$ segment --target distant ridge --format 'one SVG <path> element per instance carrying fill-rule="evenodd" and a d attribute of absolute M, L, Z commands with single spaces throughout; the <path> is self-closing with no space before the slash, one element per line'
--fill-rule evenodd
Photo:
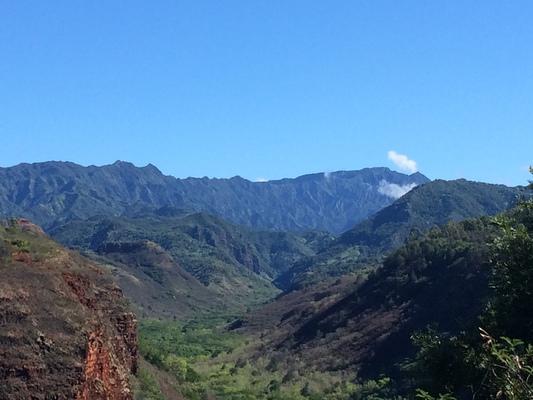
<path fill-rule="evenodd" d="M 180 179 L 164 175 L 152 164 L 139 168 L 128 162 L 118 161 L 110 165 L 85 167 L 71 162 L 52 161 L 32 164 L 21 164 L 6 168 L 0 168 L 0 217 L 18 216 L 30 218 L 46 228 L 73 219 L 83 219 L 98 215 L 114 216 L 127 214 L 133 208 L 158 208 L 167 206 L 196 211 L 202 211 L 217 215 L 232 222 L 257 229 L 283 231 L 323 230 L 339 233 L 350 228 L 360 221 L 393 202 L 396 198 L 385 190 L 387 186 L 409 189 L 430 180 L 420 173 L 407 175 L 382 167 L 358 170 L 311 174 L 265 182 L 253 182 L 237 176 L 229 179 L 193 178 Z"/>

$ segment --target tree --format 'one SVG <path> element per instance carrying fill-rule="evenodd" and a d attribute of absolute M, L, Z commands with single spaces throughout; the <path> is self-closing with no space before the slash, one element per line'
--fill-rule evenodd
<path fill-rule="evenodd" d="M 188 365 L 186 359 L 178 356 L 171 354 L 165 358 L 163 363 L 165 369 L 175 375 L 178 379 L 183 380 L 187 377 Z"/>
<path fill-rule="evenodd" d="M 496 224 L 501 228 L 501 235 L 493 242 L 492 262 L 493 266 L 492 285 L 494 292 L 494 296 L 488 308 L 488 312 L 485 319 L 493 335 L 506 336 L 533 342 L 533 205 L 533 201 L 529 200 L 520 204 L 511 216 L 504 215 L 495 219 Z"/>
<path fill-rule="evenodd" d="M 480 318 L 483 328 L 477 335 L 472 332 L 460 338 L 443 338 L 435 333 L 415 336 L 420 348 L 415 364 L 425 369 L 429 381 L 418 380 L 426 390 L 418 389 L 416 397 L 421 400 L 449 400 L 457 398 L 480 398 L 510 400 L 533 400 L 533 199 L 522 201 L 514 210 L 496 217 L 493 221 L 500 231 L 498 235 L 491 245 L 490 263 L 492 267 L 491 285 L 493 292 L 485 313 Z M 458 390 L 462 386 L 472 388 L 472 393 L 467 397 Z M 467 380 L 458 385 L 460 377 Z M 436 397 L 429 392 L 442 393 Z M 472 371 L 465 370 L 466 365 Z M 533 182 L 528 186 L 533 189 Z"/>

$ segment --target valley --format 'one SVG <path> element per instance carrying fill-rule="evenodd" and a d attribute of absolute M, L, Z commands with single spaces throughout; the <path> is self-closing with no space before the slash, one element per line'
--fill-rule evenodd
<path fill-rule="evenodd" d="M 25 1 L 0 1 L 0 400 L 533 400 L 533 1 L 139 1 Z"/>
<path fill-rule="evenodd" d="M 71 163 L 46 163 L 1 169 L 0 202 L 6 221 L 1 231 L 2 280 L 0 353 L 5 361 L 0 367 L 4 399 L 27 391 L 65 393 L 57 398 L 130 400 L 281 399 L 295 400 L 412 399 L 449 392 L 463 399 L 452 371 L 438 373 L 451 381 L 439 385 L 429 370 L 419 372 L 428 358 L 424 333 L 430 329 L 445 340 L 461 340 L 481 354 L 479 341 L 471 334 L 483 320 L 507 334 L 507 327 L 485 313 L 494 300 L 494 243 L 503 240 L 506 226 L 525 226 L 526 238 L 531 228 L 531 193 L 526 187 L 511 187 L 467 181 L 430 181 L 421 174 L 403 175 L 382 168 L 314 175 L 264 184 L 240 180 L 180 180 L 162 175 L 154 166 L 139 168 L 125 162 L 103 167 L 81 167 Z M 384 180 L 414 187 L 397 199 L 381 194 Z M 68 384 L 54 381 L 48 375 L 70 369 Z M 262 214 L 259 219 L 243 210 L 242 203 Z M 100 337 L 96 351 L 91 343 L 93 335 Z M 34 370 L 27 371 L 28 360 L 34 362 Z M 28 295 L 26 281 L 31 285 L 33 296 Z M 44 230 L 26 220 L 32 217 Z"/>

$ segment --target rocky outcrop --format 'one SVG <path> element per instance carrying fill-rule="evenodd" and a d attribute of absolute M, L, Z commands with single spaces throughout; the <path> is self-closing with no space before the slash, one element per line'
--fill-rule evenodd
<path fill-rule="evenodd" d="M 42 228 L 28 220 L 23 218 L 20 218 L 13 221 L 22 231 L 30 232 L 36 235 L 44 236 L 45 234 Z"/>
<path fill-rule="evenodd" d="M 130 312 L 121 291 L 111 280 L 108 273 L 96 264 L 75 253 L 65 250 L 44 235 L 30 221 L 11 223 L 7 228 L 0 227 L 0 358 L 0 400 L 15 400 L 24 399 L 129 400 L 133 398 L 129 377 L 137 370 L 137 324 L 135 315 Z"/>
<path fill-rule="evenodd" d="M 125 352 L 121 342 L 122 337 L 118 336 L 109 337 L 106 333 L 106 329 L 102 326 L 98 326 L 94 331 L 89 334 L 84 370 L 83 383 L 76 397 L 77 400 L 83 400 L 104 399 L 115 400 L 132 399 L 132 394 L 129 385 L 129 373 L 134 371 L 136 363 L 132 358 L 129 352 Z"/>

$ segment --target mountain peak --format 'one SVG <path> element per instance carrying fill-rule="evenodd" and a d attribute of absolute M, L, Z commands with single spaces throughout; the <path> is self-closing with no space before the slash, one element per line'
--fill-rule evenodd
<path fill-rule="evenodd" d="M 409 175 L 410 178 L 417 179 L 422 179 L 426 181 L 430 181 L 430 179 L 426 176 L 420 172 L 418 171 Z"/>
<path fill-rule="evenodd" d="M 151 163 L 150 163 L 145 166 L 141 168 L 143 169 L 154 173 L 161 174 L 162 176 L 162 173 L 156 166 Z"/>
<path fill-rule="evenodd" d="M 130 168 L 131 167 L 135 168 L 135 166 L 133 163 L 126 161 L 121 160 L 117 160 L 112 164 L 111 164 L 112 166 L 121 167 L 126 167 Z"/>

